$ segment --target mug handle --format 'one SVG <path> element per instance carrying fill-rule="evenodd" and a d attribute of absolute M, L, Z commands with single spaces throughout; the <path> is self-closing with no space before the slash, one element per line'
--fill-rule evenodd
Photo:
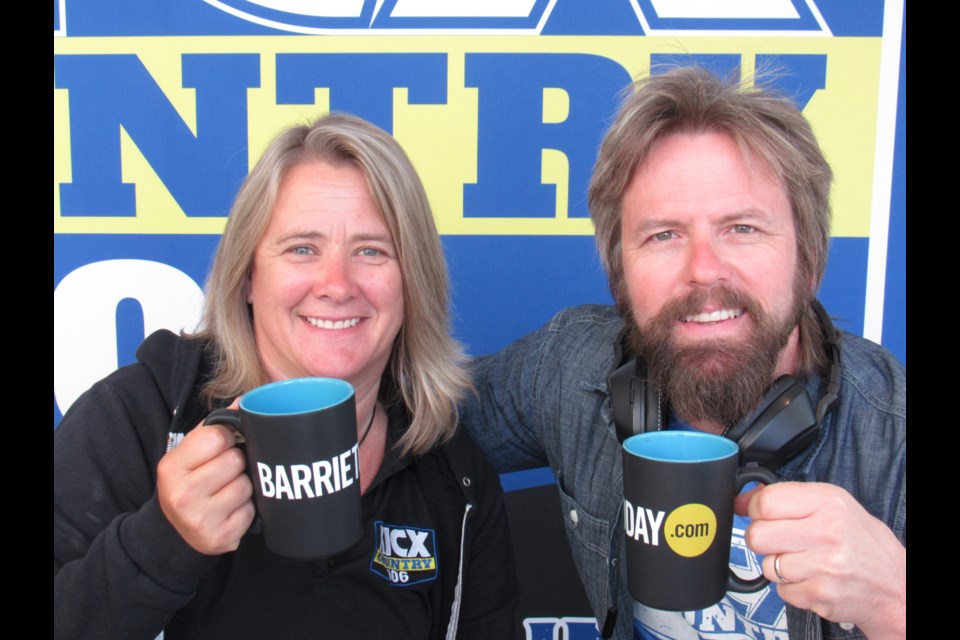
<path fill-rule="evenodd" d="M 207 426 L 213 424 L 222 424 L 231 427 L 234 431 L 237 444 L 245 443 L 245 438 L 242 432 L 240 414 L 239 410 L 228 408 L 223 408 L 212 411 L 203 421 L 203 426 Z"/>
<path fill-rule="evenodd" d="M 748 483 L 753 481 L 760 482 L 768 485 L 778 482 L 779 478 L 766 467 L 746 467 L 738 469 L 737 482 L 737 493 Z M 751 580 L 747 580 L 739 577 L 730 570 L 728 574 L 727 590 L 740 593 L 755 593 L 768 585 L 769 581 L 763 574 Z"/>
<path fill-rule="evenodd" d="M 239 409 L 223 408 L 212 411 L 203 421 L 203 426 L 207 426 L 213 424 L 222 424 L 233 428 L 237 445 L 245 444 L 245 438 L 241 431 L 241 422 Z M 248 530 L 248 533 L 262 533 L 262 522 L 258 512 L 251 526 Z M 242 451 L 246 447 L 240 447 Z"/>

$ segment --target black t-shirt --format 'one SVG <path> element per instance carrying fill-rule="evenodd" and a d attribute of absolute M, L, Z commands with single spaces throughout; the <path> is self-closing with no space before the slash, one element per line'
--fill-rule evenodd
<path fill-rule="evenodd" d="M 266 549 L 262 534 L 247 534 L 236 552 L 222 557 L 217 566 L 203 581 L 197 597 L 173 619 L 165 634 L 168 639 L 182 637 L 179 629 L 189 629 L 193 638 L 305 638 L 430 638 L 433 626 L 441 619 L 439 608 L 441 591 L 439 562 L 457 562 L 456 551 L 439 549 L 434 522 L 427 505 L 416 466 L 408 459 L 399 459 L 392 447 L 404 427 L 402 416 L 396 410 L 390 414 L 390 428 L 384 460 L 372 486 L 362 498 L 364 528 L 361 540 L 347 551 L 325 560 L 295 560 L 276 555 Z"/>

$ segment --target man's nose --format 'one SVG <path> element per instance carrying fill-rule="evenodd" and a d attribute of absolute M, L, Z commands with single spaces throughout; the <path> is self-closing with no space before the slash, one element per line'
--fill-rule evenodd
<path fill-rule="evenodd" d="M 319 266 L 316 281 L 313 288 L 313 295 L 318 298 L 328 298 L 335 301 L 340 301 L 351 298 L 355 291 L 356 284 L 348 256 L 342 255 L 337 252 L 330 252 L 324 256 Z"/>
<path fill-rule="evenodd" d="M 687 264 L 687 279 L 690 285 L 711 285 L 728 280 L 730 273 L 729 259 L 724 249 L 715 238 L 707 237 L 694 239 L 688 247 Z"/>

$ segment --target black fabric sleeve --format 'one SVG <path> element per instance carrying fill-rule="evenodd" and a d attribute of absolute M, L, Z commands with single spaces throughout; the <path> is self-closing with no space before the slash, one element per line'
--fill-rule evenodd
<path fill-rule="evenodd" d="M 171 413 L 145 366 L 137 364 L 120 370 L 96 385 L 73 404 L 54 433 L 54 638 L 155 638 L 173 614 L 190 601 L 201 576 L 216 560 L 190 549 L 162 514 L 155 492 L 157 463 L 165 448 Z"/>

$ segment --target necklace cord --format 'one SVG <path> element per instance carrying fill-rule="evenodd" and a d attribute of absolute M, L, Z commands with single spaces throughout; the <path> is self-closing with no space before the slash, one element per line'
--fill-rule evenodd
<path fill-rule="evenodd" d="M 371 416 L 363 434 L 361 438 L 358 443 L 358 449 L 363 443 L 369 434 L 376 414 L 377 407 L 375 402 Z"/>

